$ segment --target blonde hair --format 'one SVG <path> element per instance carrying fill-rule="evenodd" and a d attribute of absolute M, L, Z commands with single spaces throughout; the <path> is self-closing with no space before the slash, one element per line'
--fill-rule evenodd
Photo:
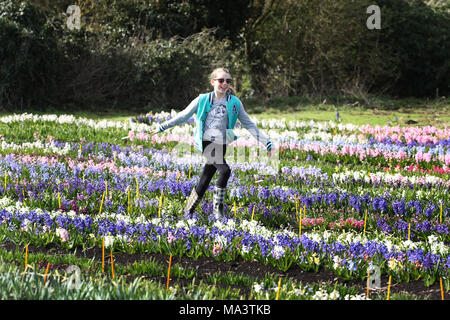
<path fill-rule="evenodd" d="M 221 67 L 219 68 L 214 69 L 210 75 L 210 80 L 216 79 L 217 75 L 219 72 L 223 72 L 228 73 L 231 77 L 231 75 L 230 71 L 226 68 Z M 229 85 L 227 92 L 233 95 L 236 95 L 236 91 L 233 86 Z"/>

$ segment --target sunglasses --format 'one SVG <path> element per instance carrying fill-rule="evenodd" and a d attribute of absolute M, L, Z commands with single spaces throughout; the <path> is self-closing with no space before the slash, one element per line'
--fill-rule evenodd
<path fill-rule="evenodd" d="M 215 80 L 219 81 L 219 83 L 224 83 L 225 80 L 227 84 L 231 84 L 232 83 L 232 79 L 228 78 L 230 79 L 219 78 L 221 79 L 212 79 Z"/>

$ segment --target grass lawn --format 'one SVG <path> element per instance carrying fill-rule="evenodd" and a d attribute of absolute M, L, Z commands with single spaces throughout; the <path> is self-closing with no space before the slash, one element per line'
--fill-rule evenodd
<path fill-rule="evenodd" d="M 261 119 L 283 119 L 305 121 L 313 120 L 318 121 L 323 121 L 336 120 L 338 110 L 340 121 L 344 123 L 352 123 L 356 125 L 370 124 L 371 125 L 399 125 L 404 126 L 409 124 L 419 126 L 432 125 L 438 127 L 450 126 L 450 99 L 446 98 L 442 98 L 437 100 L 413 99 L 403 99 L 395 100 L 391 98 L 373 98 L 367 102 L 356 98 L 352 100 L 348 98 L 345 102 L 335 103 L 330 103 L 325 100 L 320 103 L 316 103 L 312 104 L 299 99 L 283 100 L 275 100 L 263 102 L 249 101 L 250 102 L 246 109 L 251 115 Z"/>
<path fill-rule="evenodd" d="M 398 125 L 402 126 L 410 124 L 421 126 L 432 125 L 438 127 L 444 127 L 450 125 L 450 107 L 445 110 L 441 110 L 422 108 L 418 108 L 413 110 L 403 109 L 389 111 L 374 109 L 351 108 L 344 106 L 334 107 L 336 106 L 309 105 L 299 110 L 287 112 L 270 108 L 267 112 L 250 114 L 260 119 L 287 119 L 291 120 L 308 121 L 312 120 L 317 121 L 337 120 L 337 110 L 339 113 L 339 118 L 342 123 L 351 123 L 357 125 L 371 124 L 372 126 L 377 125 L 389 125 L 393 126 Z"/>

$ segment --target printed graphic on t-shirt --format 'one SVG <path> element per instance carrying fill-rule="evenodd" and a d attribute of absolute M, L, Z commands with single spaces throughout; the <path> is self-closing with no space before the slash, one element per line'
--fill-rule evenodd
<path fill-rule="evenodd" d="M 224 121 L 224 118 L 226 114 L 226 106 L 222 104 L 222 105 L 216 107 L 212 109 L 211 110 L 206 120 L 206 124 L 207 128 L 212 129 L 224 129 L 223 125 Z"/>
<path fill-rule="evenodd" d="M 204 140 L 210 141 L 218 143 L 225 143 L 225 134 L 227 126 L 228 119 L 227 118 L 227 112 L 226 105 L 222 104 L 218 104 L 211 109 L 206 119 L 205 123 Z"/>

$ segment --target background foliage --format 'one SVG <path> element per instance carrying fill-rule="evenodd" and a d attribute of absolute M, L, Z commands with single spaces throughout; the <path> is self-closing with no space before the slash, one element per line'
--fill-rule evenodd
<path fill-rule="evenodd" d="M 230 0 L 225 2 L 212 0 L 178 1 L 158 0 L 65 0 L 13 1 L 0 1 L 0 106 L 3 111 L 46 110 L 137 110 L 141 112 L 171 108 L 182 109 L 198 94 L 209 89 L 208 76 L 214 67 L 225 66 L 231 69 L 239 96 L 246 98 L 268 98 L 272 97 L 350 95 L 371 93 L 398 96 L 432 97 L 449 94 L 450 88 L 450 5 L 444 1 L 400 0 L 377 0 L 376 4 L 381 8 L 381 30 L 369 30 L 366 25 L 367 17 L 366 8 L 375 3 L 370 0 L 351 1 L 345 0 Z M 72 4 L 79 5 L 82 11 L 81 30 L 69 30 L 66 25 L 67 7 Z"/>

